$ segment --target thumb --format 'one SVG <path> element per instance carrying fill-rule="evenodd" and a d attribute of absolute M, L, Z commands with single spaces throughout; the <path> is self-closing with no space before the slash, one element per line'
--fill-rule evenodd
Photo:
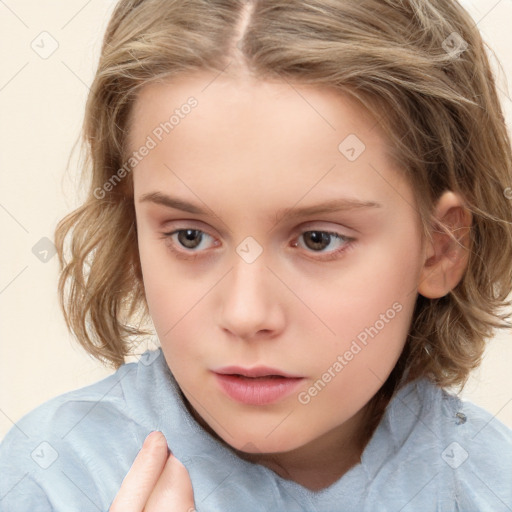
<path fill-rule="evenodd" d="M 139 512 L 143 509 L 165 466 L 168 456 L 168 449 L 167 442 L 163 434 L 158 431 L 153 431 L 146 439 L 142 448 L 139 452 L 123 481 L 120 489 L 111 506 L 109 512 Z"/>
<path fill-rule="evenodd" d="M 175 512 L 195 512 L 194 498 L 192 484 L 187 470 L 183 464 L 170 452 L 163 470 L 146 504 L 145 512 L 160 512 L 164 511 Z"/>

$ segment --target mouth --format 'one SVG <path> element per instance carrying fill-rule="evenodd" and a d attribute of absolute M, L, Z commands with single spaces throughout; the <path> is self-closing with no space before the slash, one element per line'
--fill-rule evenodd
<path fill-rule="evenodd" d="M 271 367 L 261 366 L 250 368 L 246 368 L 235 366 L 228 366 L 213 370 L 214 373 L 222 375 L 232 375 L 249 378 L 270 378 L 274 377 L 279 378 L 302 378 L 302 376 L 294 375 L 288 373 Z"/>
<path fill-rule="evenodd" d="M 266 367 L 256 367 L 251 369 L 238 367 L 225 367 L 213 371 L 217 382 L 222 392 L 236 402 L 248 405 L 266 405 L 280 401 L 293 392 L 304 378 L 300 376 L 291 375 L 280 370 Z"/>
<path fill-rule="evenodd" d="M 226 374 L 228 375 L 232 375 L 232 376 L 247 380 L 254 380 L 275 379 L 285 379 L 288 378 L 280 375 L 267 375 L 256 377 L 250 377 L 240 374 Z"/>

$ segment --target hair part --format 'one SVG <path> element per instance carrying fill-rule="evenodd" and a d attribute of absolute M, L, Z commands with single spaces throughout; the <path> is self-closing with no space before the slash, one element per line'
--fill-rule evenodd
<path fill-rule="evenodd" d="M 486 342 L 497 328 L 510 328 L 507 299 L 512 287 L 512 207 L 504 192 L 512 185 L 512 158 L 510 142 L 486 51 L 486 46 L 471 17 L 456 0 L 207 0 L 120 0 L 113 14 L 104 38 L 100 60 L 87 102 L 82 139 L 90 185 L 86 202 L 62 220 L 56 228 L 55 238 L 62 270 L 59 283 L 59 295 L 67 325 L 88 353 L 117 369 L 132 350 L 137 337 L 151 333 L 140 325 L 149 319 L 137 246 L 132 175 L 128 175 L 99 199 L 97 191 L 124 166 L 130 149 L 127 135 L 136 97 L 143 86 L 197 71 L 250 76 L 257 80 L 274 80 L 332 88 L 351 97 L 375 116 L 389 143 L 390 156 L 412 185 L 426 239 L 435 227 L 450 233 L 448 226 L 438 226 L 433 219 L 434 206 L 444 190 L 459 193 L 473 217 L 468 266 L 460 283 L 445 296 L 435 300 L 418 296 L 408 337 L 398 364 L 375 401 L 389 397 L 403 380 L 426 376 L 442 386 L 464 385 L 471 370 L 480 364 Z M 468 47 L 459 54 L 448 53 L 442 43 L 455 32 Z"/>

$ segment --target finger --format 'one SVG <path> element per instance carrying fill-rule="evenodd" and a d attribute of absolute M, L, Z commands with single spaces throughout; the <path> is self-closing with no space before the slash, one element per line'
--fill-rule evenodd
<path fill-rule="evenodd" d="M 121 487 L 112 504 L 109 512 L 142 512 L 146 503 L 158 480 L 165 466 L 168 455 L 168 451 L 167 442 L 164 435 L 158 431 L 154 431 L 148 436 L 123 481 Z"/>
<path fill-rule="evenodd" d="M 146 505 L 145 512 L 191 512 L 195 510 L 192 484 L 187 470 L 183 464 L 171 453 L 151 495 Z"/>

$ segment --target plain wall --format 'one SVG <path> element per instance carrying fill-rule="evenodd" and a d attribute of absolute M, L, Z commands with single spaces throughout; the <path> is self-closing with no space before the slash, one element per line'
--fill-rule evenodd
<path fill-rule="evenodd" d="M 88 87 L 92 80 L 103 34 L 115 2 L 102 0 L 26 1 L 7 0 L 0 3 L 0 39 L 3 50 L 0 72 L 0 167 L 1 171 L 0 220 L 2 231 L 2 248 L 0 258 L 0 439 L 21 416 L 52 397 L 97 381 L 113 372 L 102 367 L 82 350 L 67 331 L 57 300 L 58 260 L 49 253 L 47 262 L 42 261 L 34 254 L 44 251 L 44 237 L 52 239 L 56 222 L 78 204 L 76 152 L 67 170 L 68 159 L 79 134 Z M 482 367 L 474 373 L 462 395 L 488 410 L 512 428 L 512 345 L 511 334 L 501 334 L 489 344 Z M 509 125 L 512 118 L 512 104 L 505 79 L 512 76 L 512 0 L 476 0 L 464 2 L 489 45 L 494 49 L 504 69 L 497 74 L 503 105 Z M 54 45 L 58 43 L 58 49 L 50 56 L 45 55 Z M 40 35 L 44 30 L 52 36 Z"/>

